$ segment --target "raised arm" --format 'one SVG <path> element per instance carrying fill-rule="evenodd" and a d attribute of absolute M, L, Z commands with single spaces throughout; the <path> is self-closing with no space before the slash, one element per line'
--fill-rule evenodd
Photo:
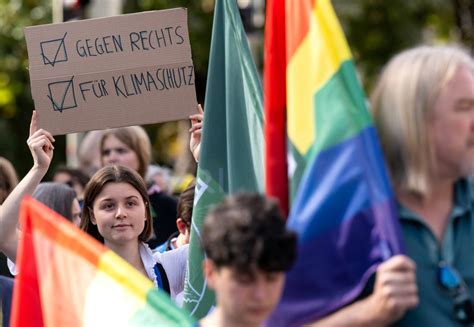
<path fill-rule="evenodd" d="M 190 142 L 190 149 L 196 162 L 199 162 L 200 152 L 201 138 L 204 115 L 204 112 L 201 106 L 202 105 L 198 105 L 198 114 L 191 115 L 190 118 L 192 126 L 189 131 L 191 133 Z"/>
<path fill-rule="evenodd" d="M 418 293 L 415 274 L 416 266 L 414 262 L 409 258 L 403 255 L 399 255 L 391 258 L 379 266 L 377 270 L 375 284 L 373 293 L 366 298 L 356 302 L 318 321 L 304 326 L 309 327 L 329 326 L 338 327 L 353 326 L 356 327 L 377 327 L 388 326 L 402 318 L 407 310 L 414 308 L 418 305 Z"/>
<path fill-rule="evenodd" d="M 30 134 L 27 143 L 33 158 L 33 166 L 28 173 L 20 182 L 10 194 L 0 208 L 0 250 L 15 263 L 18 243 L 18 232 L 17 228 L 19 216 L 19 210 L 22 198 L 28 194 L 32 194 L 46 173 L 50 165 L 54 149 L 53 145 L 54 139 L 50 133 L 42 129 L 38 130 L 37 123 L 37 112 L 33 111 L 30 127 Z"/>

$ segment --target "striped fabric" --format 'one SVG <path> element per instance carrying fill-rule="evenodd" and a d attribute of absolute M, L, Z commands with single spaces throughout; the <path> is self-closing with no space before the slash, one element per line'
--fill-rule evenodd
<path fill-rule="evenodd" d="M 177 308 L 165 294 L 155 288 L 153 283 L 113 252 L 48 208 L 28 197 L 22 204 L 20 219 L 22 234 L 19 246 L 18 259 L 19 274 L 15 283 L 12 314 L 12 326 L 192 326 L 192 321 L 181 309 Z"/>
<path fill-rule="evenodd" d="M 353 74 L 353 67 L 351 55 L 336 16 L 329 1 L 298 0 L 286 3 L 286 25 L 287 45 L 286 49 L 287 67 L 287 114 L 288 124 L 287 129 L 290 146 L 292 165 L 291 180 L 292 193 L 295 194 L 305 168 L 315 152 L 352 136 L 360 129 L 370 124 L 370 118 L 368 114 L 359 114 L 359 108 L 365 108 L 364 99 L 354 75 L 347 81 L 354 92 L 353 98 L 348 99 L 357 106 L 351 107 L 345 106 L 346 100 L 339 98 L 344 95 L 339 90 L 347 85 L 339 83 L 342 75 Z M 346 124 L 347 118 L 356 116 L 356 123 Z M 322 127 L 329 122 L 339 122 L 328 128 Z M 334 102 L 344 104 L 334 108 Z"/>
<path fill-rule="evenodd" d="M 377 265 L 391 256 L 403 252 L 394 198 L 371 117 L 366 107 L 364 94 L 357 79 L 351 54 L 332 6 L 329 0 L 287 0 L 284 13 L 275 10 L 266 14 L 286 18 L 286 55 L 287 130 L 289 141 L 291 186 L 294 197 L 287 225 L 299 234 L 298 257 L 295 267 L 289 272 L 282 300 L 269 321 L 269 326 L 297 326 L 329 314 L 354 300 L 361 292 Z M 269 6 L 277 8 L 270 0 Z"/>

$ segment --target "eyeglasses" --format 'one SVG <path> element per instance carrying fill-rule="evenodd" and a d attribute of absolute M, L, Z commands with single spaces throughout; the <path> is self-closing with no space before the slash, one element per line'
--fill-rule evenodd
<path fill-rule="evenodd" d="M 439 285 L 450 295 L 454 302 L 454 313 L 456 320 L 464 324 L 474 324 L 474 304 L 468 288 L 458 271 L 453 267 L 445 262 L 439 262 L 437 276 Z"/>

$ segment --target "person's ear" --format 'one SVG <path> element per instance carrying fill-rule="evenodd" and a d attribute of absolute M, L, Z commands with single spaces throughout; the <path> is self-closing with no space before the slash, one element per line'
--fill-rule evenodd
<path fill-rule="evenodd" d="M 92 208 L 88 208 L 90 219 L 90 220 L 93 225 L 97 225 L 97 223 L 94 215 L 93 212 Z"/>
<path fill-rule="evenodd" d="M 215 289 L 215 268 L 216 268 L 214 264 L 211 260 L 207 259 L 206 258 L 203 262 L 203 272 L 208 284 L 208 285 L 211 289 Z"/>
<path fill-rule="evenodd" d="M 186 234 L 187 226 L 182 218 L 178 217 L 176 221 L 176 225 L 179 232 L 184 235 Z"/>

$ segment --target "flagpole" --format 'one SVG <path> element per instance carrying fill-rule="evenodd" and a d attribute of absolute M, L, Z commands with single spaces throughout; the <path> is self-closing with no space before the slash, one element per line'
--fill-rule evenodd
<path fill-rule="evenodd" d="M 53 23 L 58 23 L 63 22 L 63 5 L 62 0 L 52 0 L 52 13 Z"/>

